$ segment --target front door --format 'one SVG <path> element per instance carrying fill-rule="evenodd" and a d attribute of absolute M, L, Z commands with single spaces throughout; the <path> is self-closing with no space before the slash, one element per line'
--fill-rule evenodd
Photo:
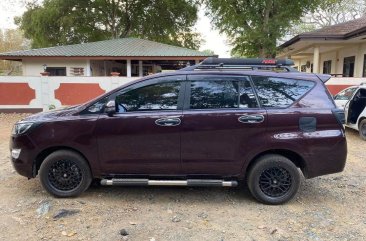
<path fill-rule="evenodd" d="M 179 174 L 181 170 L 180 157 L 180 143 L 182 110 L 183 92 L 183 88 L 185 76 L 170 76 L 157 78 L 139 83 L 120 91 L 110 98 L 116 100 L 117 112 L 112 118 L 103 113 L 97 122 L 97 128 L 98 144 L 100 159 L 102 173 L 115 174 L 145 174 L 149 175 L 170 174 L 174 175 Z"/>
<path fill-rule="evenodd" d="M 266 111 L 260 108 L 252 87 L 248 77 L 244 76 L 216 75 L 194 75 L 188 77 L 190 87 L 187 94 L 184 109 L 182 136 L 182 166 L 183 172 L 187 175 L 194 175 L 229 176 L 239 174 L 242 167 L 246 155 L 263 144 L 265 128 L 266 128 Z"/>

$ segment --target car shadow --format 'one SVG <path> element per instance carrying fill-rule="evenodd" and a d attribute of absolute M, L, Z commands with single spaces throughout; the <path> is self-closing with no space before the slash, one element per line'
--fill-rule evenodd
<path fill-rule="evenodd" d="M 82 195 L 85 198 L 96 196 L 103 197 L 104 200 L 111 200 L 122 199 L 128 202 L 133 202 L 137 200 L 144 202 L 153 203 L 157 202 L 162 203 L 181 202 L 200 203 L 204 202 L 207 203 L 224 203 L 247 202 L 251 202 L 255 201 L 248 190 L 245 185 L 240 185 L 237 187 L 230 188 L 214 187 L 182 187 L 148 186 L 150 187 L 142 186 L 97 186 L 93 185 Z"/>

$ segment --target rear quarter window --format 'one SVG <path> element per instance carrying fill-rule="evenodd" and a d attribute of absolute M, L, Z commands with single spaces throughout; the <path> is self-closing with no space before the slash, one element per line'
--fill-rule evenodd
<path fill-rule="evenodd" d="M 281 108 L 288 107 L 307 93 L 315 84 L 314 82 L 310 81 L 290 79 L 285 78 L 269 77 L 257 76 L 253 76 L 252 79 L 256 88 L 257 93 L 262 106 L 265 107 L 277 107 Z"/>

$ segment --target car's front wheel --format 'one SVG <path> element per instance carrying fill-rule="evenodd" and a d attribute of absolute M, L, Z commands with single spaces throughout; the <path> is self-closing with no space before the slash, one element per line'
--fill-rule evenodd
<path fill-rule="evenodd" d="M 361 138 L 362 139 L 366 141 L 366 119 L 364 119 L 360 122 L 359 127 L 359 134 Z"/>
<path fill-rule="evenodd" d="M 41 165 L 40 170 L 40 180 L 42 185 L 48 192 L 57 197 L 71 197 L 80 195 L 83 192 L 90 186 L 92 179 L 91 171 L 87 162 L 81 155 L 75 152 L 67 150 L 60 150 L 54 152 L 47 156 Z"/>
<path fill-rule="evenodd" d="M 247 180 L 248 187 L 254 197 L 259 201 L 266 204 L 271 204 L 273 205 L 285 203 L 294 197 L 297 192 L 300 185 L 301 177 L 298 168 L 287 158 L 283 156 L 275 154 L 268 154 L 259 158 L 249 170 Z"/>

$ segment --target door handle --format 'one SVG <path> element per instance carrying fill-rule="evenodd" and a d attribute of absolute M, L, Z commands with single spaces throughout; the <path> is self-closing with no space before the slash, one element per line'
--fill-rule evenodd
<path fill-rule="evenodd" d="M 238 121 L 242 123 L 262 123 L 264 120 L 264 116 L 262 115 L 243 115 L 238 118 Z"/>
<path fill-rule="evenodd" d="M 163 126 L 176 126 L 180 125 L 181 121 L 180 118 L 174 117 L 169 117 L 171 118 L 167 117 L 169 118 L 161 118 L 156 120 L 155 123 L 156 125 Z"/>

